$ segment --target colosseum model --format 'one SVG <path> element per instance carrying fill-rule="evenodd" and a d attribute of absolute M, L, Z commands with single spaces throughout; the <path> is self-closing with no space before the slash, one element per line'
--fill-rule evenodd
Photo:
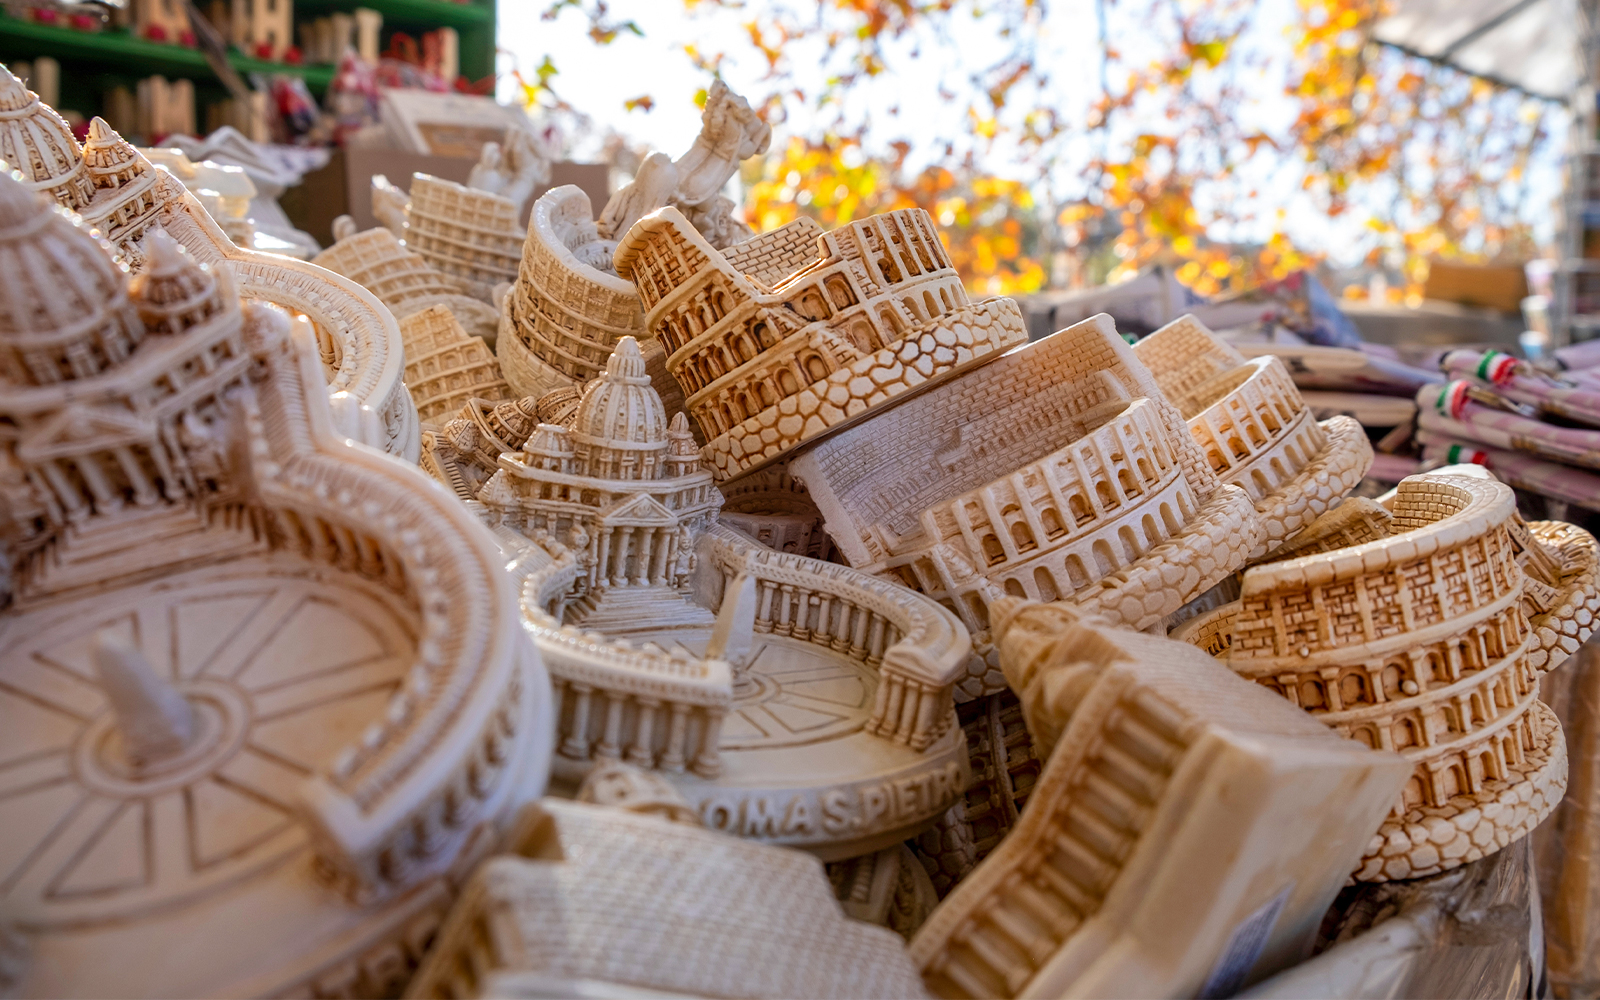
<path fill-rule="evenodd" d="M 510 199 L 422 173 L 414 174 L 405 211 L 405 245 L 442 273 L 457 282 L 463 292 L 484 302 L 492 302 L 494 286 L 515 281 L 524 236 L 518 224 L 518 208 Z"/>
<path fill-rule="evenodd" d="M 435 423 L 473 400 L 503 401 L 512 395 L 494 355 L 481 339 L 467 334 L 448 306 L 436 304 L 404 318 L 400 324 L 406 361 L 405 383 L 416 405 L 419 417 L 424 423 Z"/>
<path fill-rule="evenodd" d="M 374 417 L 346 430 L 365 443 L 415 462 L 421 442 L 415 410 L 402 382 L 402 350 L 397 322 L 381 303 L 354 282 L 305 262 L 235 247 L 194 196 L 99 120 L 91 123 L 90 143 L 81 149 L 65 121 L 0 64 L 0 157 L 23 177 L 23 183 L 98 227 L 122 260 L 136 268 L 142 257 L 142 240 L 158 225 L 204 263 L 231 262 L 241 295 L 306 315 L 312 322 L 330 393 L 345 393 Z"/>
<path fill-rule="evenodd" d="M 719 252 L 673 207 L 644 216 L 622 239 L 614 257 L 617 273 L 632 281 L 645 308 L 645 325 L 667 352 L 666 366 L 687 395 L 686 408 L 708 439 L 704 453 L 720 483 L 757 468 L 886 402 L 1027 340 L 1017 304 L 1006 298 L 970 303 L 927 213 L 918 208 L 876 215 L 815 238 L 815 226 L 792 223 Z"/>
<path fill-rule="evenodd" d="M 389 229 L 380 227 L 360 232 L 348 232 L 336 221 L 337 242 L 312 259 L 313 263 L 353 280 L 373 293 L 399 321 L 434 305 L 444 305 L 470 335 L 482 337 L 490 347 L 494 346 L 498 318 L 493 306 L 461 293 L 459 285 L 433 267 L 419 255 L 407 249 Z"/>
<path fill-rule="evenodd" d="M 1019 696 L 1036 746 L 1048 760 L 1014 829 L 935 909 L 912 940 L 911 951 L 932 994 L 943 997 L 1233 996 L 1248 983 L 1305 958 L 1324 915 L 1410 771 L 1403 758 L 1354 746 L 1179 642 L 1104 626 L 1065 603 L 1043 605 L 1002 597 L 992 610 L 1003 669 Z"/>
<path fill-rule="evenodd" d="M 143 271 L 130 281 L 90 231 L 6 174 L 0 174 L 0 424 L 0 564 L 10 601 L 0 614 L 0 850 L 11 861 L 0 903 L 27 956 L 7 955 L 8 989 L 27 996 L 395 995 L 452 897 L 454 867 L 542 789 L 548 767 L 548 680 L 518 623 L 516 601 L 492 542 L 466 509 L 406 466 L 336 435 L 309 328 L 275 307 L 240 299 L 230 264 L 202 265 L 161 232 L 147 238 Z"/>
<path fill-rule="evenodd" d="M 1355 877 L 1363 882 L 1410 878 L 1453 868 L 1496 851 L 1531 831 L 1558 803 L 1566 786 L 1567 758 L 1562 732 L 1553 713 L 1538 700 L 1540 673 L 1531 656 L 1538 647 L 1524 600 L 1527 584 L 1512 532 L 1516 510 L 1511 489 L 1491 479 L 1450 474 L 1412 476 L 1401 483 L 1388 508 L 1349 500 L 1288 545 L 1282 557 L 1245 571 L 1240 600 L 1190 622 L 1174 633 L 1225 661 L 1234 671 L 1277 692 L 1339 732 L 1370 747 L 1399 751 L 1414 764 L 1414 775 L 1369 848 Z"/>
<path fill-rule="evenodd" d="M 803 451 L 788 464 L 822 512 L 836 547 L 853 568 L 890 575 L 957 612 L 980 643 L 987 642 L 989 595 L 1003 593 L 1047 601 L 1069 599 L 1133 629 L 1147 629 L 1239 568 L 1258 540 L 1259 518 L 1243 489 L 1220 482 L 1178 413 L 1105 315 L 1099 316 L 997 358 L 891 406 Z M 1000 690 L 1003 684 L 991 662 L 986 673 L 963 683 L 962 694 L 974 697 Z"/>
<path fill-rule="evenodd" d="M 502 307 L 497 347 L 507 379 L 519 395 L 538 396 L 563 386 L 580 386 L 599 375 L 619 340 L 626 336 L 643 337 L 643 319 L 637 294 L 631 284 L 610 271 L 612 244 L 599 238 L 587 194 L 568 184 L 546 192 L 535 202 L 516 280 Z"/>
<path fill-rule="evenodd" d="M 1317 423 L 1279 358 L 1269 355 L 1248 360 L 1190 316 L 1184 316 L 1134 344 L 1135 355 L 1148 367 L 1162 391 L 1180 411 L 1218 478 L 1246 490 L 1261 517 L 1262 533 L 1250 557 L 1259 558 L 1329 509 L 1358 484 L 1372 463 L 1372 449 L 1359 422 L 1341 415 Z"/>

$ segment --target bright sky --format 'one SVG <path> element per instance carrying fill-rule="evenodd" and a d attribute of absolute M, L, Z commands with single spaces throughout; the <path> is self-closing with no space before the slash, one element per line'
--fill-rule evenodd
<path fill-rule="evenodd" d="M 529 76 L 548 54 L 559 71 L 551 83 L 563 98 L 592 119 L 594 127 L 571 151 L 576 158 L 594 157 L 607 127 L 651 148 L 678 155 L 687 150 L 699 128 L 699 112 L 692 97 L 710 82 L 710 74 L 693 66 L 683 47 L 693 43 L 704 53 L 727 52 L 721 73 L 733 91 L 750 96 L 766 92 L 766 60 L 751 46 L 741 22 L 751 19 L 748 12 L 711 9 L 688 15 L 679 0 L 610 0 L 610 15 L 617 21 L 634 20 L 644 37 L 623 33 L 608 47 L 597 47 L 588 37 L 585 17 L 569 8 L 551 23 L 539 19 L 548 0 L 499 0 L 498 20 L 502 71 L 516 66 Z M 1007 44 L 994 36 L 991 21 L 956 23 L 960 39 L 939 38 L 926 31 L 892 44 L 890 65 L 915 66 L 915 73 L 886 74 L 849 92 L 844 109 L 847 121 L 869 124 L 871 138 L 883 146 L 902 137 L 912 142 L 911 166 L 918 167 L 938 156 L 942 147 L 918 138 L 965 133 L 965 124 L 955 121 L 974 86 L 968 74 L 997 60 Z M 1035 26 L 1039 64 L 1052 67 L 1050 104 L 1081 119 L 1100 90 L 1097 30 L 1093 0 L 1055 0 L 1046 19 Z M 1362 212 L 1330 220 L 1298 186 L 1296 178 L 1261 170 L 1262 205 L 1285 206 L 1284 228 L 1300 247 L 1329 252 L 1336 263 L 1351 263 L 1352 248 L 1365 243 Z M 1295 0 L 1262 0 L 1246 44 L 1267 55 L 1282 54 Z M 1246 110 L 1269 133 L 1286 127 L 1296 112 L 1277 79 L 1264 78 L 1257 98 Z M 1146 39 L 1153 54 L 1164 40 L 1150 37 L 1146 26 L 1116 21 L 1129 15 L 1126 5 L 1109 4 L 1112 37 L 1125 47 L 1123 56 L 1138 59 L 1137 47 Z M 1552 204 L 1561 191 L 1560 164 L 1554 159 L 1533 164 L 1531 182 L 1539 205 Z M 983 157 L 983 165 L 996 175 L 1025 178 L 1037 175 L 1002 143 Z M 1263 241 L 1274 224 L 1271 211 L 1262 211 L 1260 221 L 1244 226 L 1219 227 L 1211 236 L 1220 240 Z M 793 131 L 808 133 L 834 113 L 803 109 L 775 127 L 775 148 Z M 1070 194 L 1076 169 L 1092 152 L 1085 141 L 1067 147 L 1060 188 Z M 811 51 L 795 48 L 785 53 L 796 66 L 817 66 L 813 87 L 822 83 L 827 53 L 819 46 Z M 624 102 L 647 94 L 655 101 L 652 111 L 625 110 Z M 1555 216 L 1547 213 L 1540 225 L 1542 241 L 1554 238 Z M 515 100 L 516 85 L 503 77 L 500 99 Z M 774 0 L 793 9 L 816 9 L 804 0 Z M 960 95 L 954 106 L 939 97 L 941 88 Z M 1138 127 L 1160 129 L 1159 123 L 1145 122 Z"/>

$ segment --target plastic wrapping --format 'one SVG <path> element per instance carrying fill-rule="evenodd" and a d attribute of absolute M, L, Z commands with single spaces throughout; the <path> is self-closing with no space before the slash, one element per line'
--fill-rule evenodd
<path fill-rule="evenodd" d="M 1533 839 L 1544 905 L 1551 986 L 1556 997 L 1600 997 L 1600 642 L 1592 641 L 1581 647 L 1562 667 L 1543 678 L 1541 698 L 1556 712 L 1566 734 L 1569 762 L 1568 793 L 1554 814 L 1536 831 Z"/>
<path fill-rule="evenodd" d="M 1451 871 L 1419 880 L 1353 886 L 1342 892 L 1324 922 L 1322 950 L 1312 958 L 1239 994 L 1251 998 L 1326 998 L 1373 1000 L 1407 997 L 1450 997 L 1459 1000 L 1488 1000 L 1544 996 L 1540 907 L 1529 837 L 1494 854 Z"/>

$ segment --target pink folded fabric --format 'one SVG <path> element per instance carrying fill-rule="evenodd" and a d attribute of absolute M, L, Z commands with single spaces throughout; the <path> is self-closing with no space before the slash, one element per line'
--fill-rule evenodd
<path fill-rule="evenodd" d="M 1416 395 L 1419 428 L 1452 440 L 1483 444 L 1496 449 L 1527 452 L 1555 461 L 1600 469 L 1600 430 L 1560 427 L 1488 404 L 1494 397 L 1467 380 L 1457 380 L 1442 385 L 1424 386 Z"/>
<path fill-rule="evenodd" d="M 1554 379 L 1538 371 L 1530 364 L 1498 351 L 1454 350 L 1442 357 L 1441 368 L 1453 379 L 1476 379 L 1491 385 L 1499 395 L 1543 412 L 1600 428 L 1600 380 Z"/>
<path fill-rule="evenodd" d="M 1423 429 L 1417 435 L 1423 447 L 1423 465 L 1470 463 L 1483 465 L 1495 473 L 1496 477 L 1515 487 L 1592 510 L 1600 511 L 1600 476 L 1571 467 L 1519 452 L 1484 447 L 1479 444 L 1451 439 Z"/>

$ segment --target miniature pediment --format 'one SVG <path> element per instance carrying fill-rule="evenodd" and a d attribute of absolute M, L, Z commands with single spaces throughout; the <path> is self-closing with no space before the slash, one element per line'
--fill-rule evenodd
<path fill-rule="evenodd" d="M 601 523 L 610 526 L 622 525 L 637 526 L 676 526 L 677 520 L 671 511 L 647 494 L 637 493 L 623 498 L 600 512 Z"/>
<path fill-rule="evenodd" d="M 63 409 L 39 426 L 19 443 L 18 454 L 28 460 L 50 457 L 54 453 L 66 454 L 76 450 L 77 446 L 93 444 L 97 449 L 147 441 L 156 436 L 157 430 L 153 425 L 126 411 L 81 406 Z"/>

